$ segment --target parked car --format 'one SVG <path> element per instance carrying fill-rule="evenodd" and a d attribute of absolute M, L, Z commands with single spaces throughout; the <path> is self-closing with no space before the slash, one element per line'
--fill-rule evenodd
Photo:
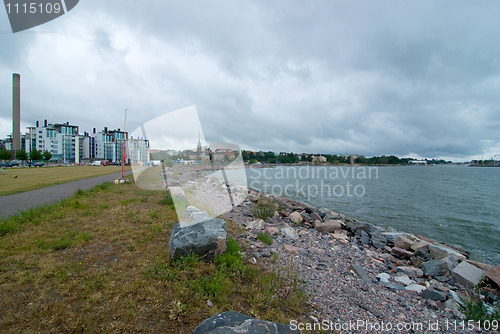
<path fill-rule="evenodd" d="M 100 166 L 101 165 L 101 161 L 99 160 L 94 161 L 92 162 L 92 166 Z"/>
<path fill-rule="evenodd" d="M 6 167 L 13 167 L 21 165 L 19 164 L 21 163 L 17 160 L 12 160 L 8 162 L 7 163 Z"/>
<path fill-rule="evenodd" d="M 26 164 L 27 167 L 42 167 L 44 166 L 44 162 L 38 161 L 31 161 Z"/>

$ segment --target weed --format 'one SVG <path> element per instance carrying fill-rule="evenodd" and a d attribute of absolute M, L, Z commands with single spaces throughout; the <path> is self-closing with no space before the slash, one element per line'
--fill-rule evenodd
<path fill-rule="evenodd" d="M 8 233 L 14 232 L 18 230 L 18 224 L 11 220 L 3 219 L 1 220 L 0 221 L 0 236 L 2 236 Z"/>
<path fill-rule="evenodd" d="M 199 256 L 195 253 L 190 253 L 189 255 L 180 257 L 174 262 L 174 266 L 179 269 L 183 268 L 186 269 L 190 268 L 197 264 L 199 260 Z"/>
<path fill-rule="evenodd" d="M 76 239 L 76 240 L 81 241 L 87 242 L 93 238 L 91 233 L 86 231 L 82 232 L 81 232 Z"/>
<path fill-rule="evenodd" d="M 169 191 L 165 191 L 163 198 L 159 201 L 160 204 L 170 206 L 170 205 L 174 205 L 174 202 L 172 197 Z"/>
<path fill-rule="evenodd" d="M 78 188 L 75 192 L 75 196 L 83 196 L 85 193 L 82 189 Z"/>
<path fill-rule="evenodd" d="M 259 218 L 264 220 L 269 218 L 273 216 L 276 209 L 277 209 L 277 204 L 272 200 L 273 199 L 260 197 L 257 202 L 252 205 L 251 210 L 252 215 L 256 218 Z"/>
<path fill-rule="evenodd" d="M 266 231 L 265 231 L 257 234 L 257 239 L 261 241 L 266 244 L 271 245 L 272 245 L 273 241 L 273 237 Z"/>
<path fill-rule="evenodd" d="M 272 263 L 276 263 L 277 262 L 279 258 L 279 254 L 277 253 L 273 253 L 271 259 Z"/>
<path fill-rule="evenodd" d="M 170 313 L 169 317 L 170 319 L 179 321 L 186 315 L 187 309 L 187 305 L 182 303 L 178 300 L 174 300 L 170 303 L 169 307 L 170 309 Z"/>
<path fill-rule="evenodd" d="M 466 307 L 462 310 L 467 320 L 479 321 L 483 324 L 486 320 L 491 322 L 500 319 L 500 301 L 496 301 L 493 305 L 489 305 L 485 302 L 484 291 L 478 285 L 473 291 L 473 292 L 469 294 L 469 298 L 464 302 Z"/>
<path fill-rule="evenodd" d="M 154 210 L 152 211 L 150 211 L 149 214 L 150 218 L 154 219 L 158 219 L 159 217 L 159 212 Z"/>
<path fill-rule="evenodd" d="M 219 270 L 224 272 L 231 273 L 241 273 L 244 268 L 244 266 L 241 253 L 241 249 L 237 241 L 233 237 L 228 237 L 227 241 L 227 245 L 226 252 L 218 257 L 215 261 L 218 266 Z"/>
<path fill-rule="evenodd" d="M 138 200 L 135 198 L 129 198 L 124 200 L 123 199 L 120 203 L 123 205 L 126 205 L 130 203 L 136 202 Z"/>

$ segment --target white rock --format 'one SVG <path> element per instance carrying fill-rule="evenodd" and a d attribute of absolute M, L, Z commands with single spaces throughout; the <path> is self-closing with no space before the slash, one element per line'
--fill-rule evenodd
<path fill-rule="evenodd" d="M 394 281 L 401 284 L 406 286 L 410 285 L 414 283 L 414 281 L 409 278 L 409 277 L 405 275 L 400 275 L 402 276 L 398 276 L 394 277 Z"/>
<path fill-rule="evenodd" d="M 378 280 L 385 283 L 389 283 L 389 281 L 391 277 L 389 274 L 385 273 L 381 273 L 377 275 L 376 278 Z"/>
<path fill-rule="evenodd" d="M 257 219 L 252 221 L 247 224 L 246 229 L 254 229 L 261 230 L 263 228 L 264 222 L 262 219 Z"/>
<path fill-rule="evenodd" d="M 281 234 L 288 238 L 293 239 L 297 239 L 298 237 L 298 235 L 294 228 L 290 227 L 284 227 L 286 228 L 281 228 Z"/>
<path fill-rule="evenodd" d="M 409 291 L 413 291 L 419 293 L 420 293 L 425 290 L 427 288 L 419 284 L 412 284 L 405 287 L 405 289 Z"/>

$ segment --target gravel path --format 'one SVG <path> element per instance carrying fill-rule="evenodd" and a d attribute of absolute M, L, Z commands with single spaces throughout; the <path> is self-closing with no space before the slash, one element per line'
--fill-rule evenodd
<path fill-rule="evenodd" d="M 0 218 L 5 218 L 13 215 L 20 211 L 26 210 L 38 206 L 54 203 L 68 197 L 72 196 L 77 189 L 87 190 L 97 185 L 106 182 L 111 181 L 122 176 L 120 171 L 119 173 L 109 174 L 81 180 L 69 182 L 34 190 L 0 197 Z M 131 174 L 131 170 L 125 173 L 127 175 Z"/>

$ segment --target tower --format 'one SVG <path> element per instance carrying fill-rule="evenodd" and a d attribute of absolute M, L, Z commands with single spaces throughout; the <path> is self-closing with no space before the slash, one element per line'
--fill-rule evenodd
<path fill-rule="evenodd" d="M 13 73 L 13 118 L 12 141 L 12 150 L 17 151 L 21 149 L 21 145 L 20 118 L 20 75 L 16 73 Z"/>
<path fill-rule="evenodd" d="M 199 134 L 199 138 L 197 146 L 197 151 L 198 155 L 201 154 L 202 150 L 201 142 L 200 137 L 200 132 Z"/>

